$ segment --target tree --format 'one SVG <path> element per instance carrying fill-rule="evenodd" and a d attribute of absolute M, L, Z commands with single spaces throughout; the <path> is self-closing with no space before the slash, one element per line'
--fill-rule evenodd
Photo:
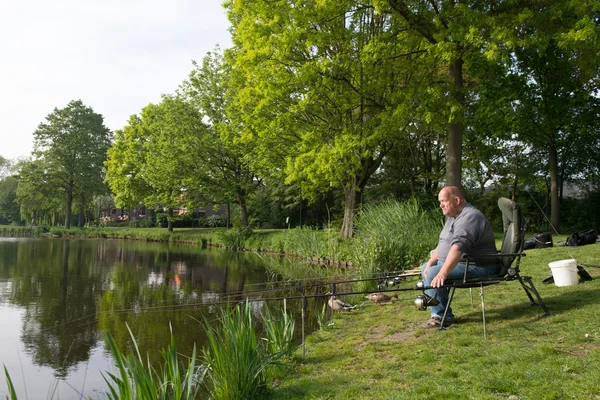
<path fill-rule="evenodd" d="M 56 214 L 58 209 L 63 209 L 62 200 L 59 191 L 59 182 L 54 181 L 54 177 L 48 174 L 46 165 L 43 159 L 29 161 L 25 160 L 18 163 L 17 168 L 19 172 L 18 186 L 16 193 L 16 200 L 20 207 L 20 213 L 21 217 L 31 223 L 31 225 L 36 226 L 41 222 L 48 225 L 54 224 Z"/>
<path fill-rule="evenodd" d="M 10 160 L 0 156 L 0 180 L 4 178 L 9 175 L 13 167 L 13 163 Z"/>
<path fill-rule="evenodd" d="M 261 181 L 252 170 L 248 159 L 254 157 L 254 144 L 240 141 L 241 124 L 239 115 L 232 104 L 233 95 L 231 91 L 231 67 L 225 60 L 221 52 L 217 49 L 205 56 L 201 65 L 194 63 L 195 69 L 189 74 L 189 78 L 180 86 L 180 94 L 196 107 L 208 125 L 202 143 L 194 157 L 197 164 L 196 170 L 203 172 L 187 186 L 201 202 L 219 202 L 228 203 L 235 200 L 239 206 L 241 223 L 244 227 L 248 225 L 248 214 L 247 197 L 254 192 Z"/>
<path fill-rule="evenodd" d="M 46 172 L 58 186 L 65 199 L 65 228 L 70 229 L 73 200 L 76 195 L 82 196 L 91 201 L 93 195 L 103 192 L 103 165 L 112 137 L 111 131 L 104 126 L 102 115 L 95 113 L 92 108 L 85 106 L 81 100 L 73 100 L 63 109 L 55 108 L 53 112 L 46 117 L 46 122 L 40 124 L 34 134 L 34 154 L 39 160 L 43 160 Z"/>
<path fill-rule="evenodd" d="M 521 85 L 517 88 L 514 104 L 519 120 L 519 136 L 522 141 L 545 151 L 550 182 L 551 216 L 552 225 L 558 230 L 560 223 L 560 205 L 563 183 L 570 179 L 581 177 L 583 165 L 589 164 L 596 156 L 585 150 L 588 146 L 597 147 L 597 137 L 593 133 L 600 120 L 597 110 L 599 105 L 598 97 L 600 70 L 600 55 L 598 51 L 600 32 L 600 23 L 598 19 L 600 4 L 595 1 L 582 0 L 577 2 L 558 1 L 550 6 L 532 1 L 532 8 L 514 16 L 512 21 L 523 21 L 513 37 L 512 65 L 511 74 L 520 78 Z"/>
<path fill-rule="evenodd" d="M 257 145 L 256 165 L 259 170 L 278 171 L 284 175 L 287 183 L 301 186 L 303 198 L 311 202 L 331 190 L 341 190 L 344 194 L 344 218 L 340 234 L 343 238 L 352 236 L 354 212 L 361 202 L 362 194 L 370 178 L 397 141 L 405 134 L 412 105 L 406 100 L 405 90 L 415 76 L 414 61 L 419 59 L 421 50 L 414 41 L 393 29 L 391 16 L 378 13 L 370 2 L 342 1 L 309 1 L 300 3 L 232 0 L 226 3 L 233 26 L 234 56 L 234 73 L 241 76 L 235 88 L 236 108 L 242 112 L 244 124 L 242 140 L 251 141 Z"/>
<path fill-rule="evenodd" d="M 3 223 L 19 223 L 21 220 L 19 207 L 16 201 L 16 194 L 18 183 L 17 177 L 13 176 L 8 176 L 0 180 L 0 220 Z"/>
<path fill-rule="evenodd" d="M 117 206 L 132 205 L 142 203 L 148 206 L 160 206 L 166 208 L 169 213 L 168 231 L 172 231 L 173 208 L 184 205 L 190 189 L 198 181 L 202 182 L 203 173 L 196 161 L 196 155 L 202 147 L 206 126 L 203 122 L 201 114 L 190 104 L 177 97 L 165 96 L 159 105 L 150 104 L 142 110 L 141 116 L 131 116 L 129 125 L 117 133 L 115 142 L 109 151 L 109 157 L 106 163 L 107 169 L 107 182 L 114 193 Z"/>

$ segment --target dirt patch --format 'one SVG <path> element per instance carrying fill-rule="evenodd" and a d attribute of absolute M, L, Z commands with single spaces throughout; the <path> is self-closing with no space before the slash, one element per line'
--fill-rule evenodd
<path fill-rule="evenodd" d="M 355 346 L 357 352 L 371 343 L 376 342 L 390 342 L 403 343 L 418 339 L 415 328 L 416 324 L 414 324 L 415 326 L 406 326 L 407 330 L 405 330 L 389 334 L 390 326 L 384 325 L 374 326 L 364 338 L 362 342 Z"/>

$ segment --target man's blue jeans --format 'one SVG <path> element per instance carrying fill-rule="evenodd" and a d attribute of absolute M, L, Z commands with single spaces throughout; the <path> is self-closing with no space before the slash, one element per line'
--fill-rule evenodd
<path fill-rule="evenodd" d="M 424 292 L 431 297 L 435 296 L 439 302 L 439 305 L 429 307 L 432 315 L 442 318 L 448 301 L 448 288 L 440 288 L 436 289 L 429 289 Z M 500 270 L 500 266 L 494 267 L 480 267 L 469 265 L 467 276 L 468 279 L 475 278 L 482 278 L 497 275 Z M 427 272 L 427 277 L 423 273 L 427 264 L 428 263 L 423 264 L 421 268 L 421 274 L 425 287 L 431 286 L 431 282 L 433 279 L 439 272 L 443 265 L 443 260 L 438 260 L 438 263 L 431 266 Z M 448 280 L 463 280 L 466 264 L 462 263 L 458 263 L 456 267 L 452 270 L 446 278 Z M 454 316 L 450 307 L 446 318 L 453 318 Z"/>

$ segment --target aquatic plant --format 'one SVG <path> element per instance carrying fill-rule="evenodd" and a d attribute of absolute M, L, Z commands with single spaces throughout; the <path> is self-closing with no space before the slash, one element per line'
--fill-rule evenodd
<path fill-rule="evenodd" d="M 167 349 L 161 351 L 164 362 L 160 371 L 156 371 L 151 365 L 147 356 L 145 361 L 140 352 L 135 339 L 129 327 L 128 328 L 133 344 L 133 353 L 127 356 L 121 352 L 111 335 L 107 333 L 108 346 L 115 361 L 116 373 L 108 372 L 105 380 L 108 385 L 107 398 L 117 400 L 142 399 L 179 400 L 196 399 L 199 394 L 205 371 L 204 367 L 196 365 L 196 348 L 194 347 L 192 356 L 184 363 L 179 361 L 173 334 Z"/>
<path fill-rule="evenodd" d="M 219 400 L 250 399 L 259 397 L 266 390 L 267 368 L 277 360 L 278 354 L 269 354 L 265 341 L 259 340 L 255 327 L 251 303 L 247 302 L 230 309 L 223 310 L 220 319 L 221 323 L 215 327 L 205 321 L 208 344 L 203 350 L 206 367 L 206 382 L 212 398 Z"/>

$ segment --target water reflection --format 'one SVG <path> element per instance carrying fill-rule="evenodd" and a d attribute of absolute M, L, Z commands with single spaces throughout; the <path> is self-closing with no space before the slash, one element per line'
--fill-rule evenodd
<path fill-rule="evenodd" d="M 27 397 L 32 398 L 46 398 L 53 379 L 69 382 L 60 392 L 60 398 L 79 398 L 80 394 L 97 397 L 104 389 L 101 373 L 109 369 L 110 359 L 104 345 L 104 332 L 109 331 L 121 349 L 127 349 L 130 344 L 129 328 L 134 335 L 141 351 L 155 361 L 160 359 L 159 349 L 167 346 L 171 329 L 176 338 L 178 349 L 182 354 L 190 354 L 194 344 L 200 346 L 206 341 L 200 321 L 214 320 L 219 306 L 205 307 L 201 303 L 216 303 L 243 299 L 241 292 L 272 286 L 267 283 L 280 277 L 266 270 L 264 259 L 254 254 L 204 250 L 191 246 L 169 244 L 107 240 L 12 239 L 0 239 L 0 313 L 3 317 L 3 339 L 0 345 L 1 362 L 6 365 L 19 391 L 19 375 L 27 382 Z M 277 297 L 290 292 L 255 293 L 254 297 Z M 0 397 L 6 396 L 6 383 L 0 378 Z M 300 310 L 299 302 L 288 302 L 288 309 Z M 255 302 L 254 308 L 258 314 L 265 302 Z M 321 309 L 317 302 L 309 302 L 309 307 Z M 30 378 L 40 387 L 35 388 Z"/>

